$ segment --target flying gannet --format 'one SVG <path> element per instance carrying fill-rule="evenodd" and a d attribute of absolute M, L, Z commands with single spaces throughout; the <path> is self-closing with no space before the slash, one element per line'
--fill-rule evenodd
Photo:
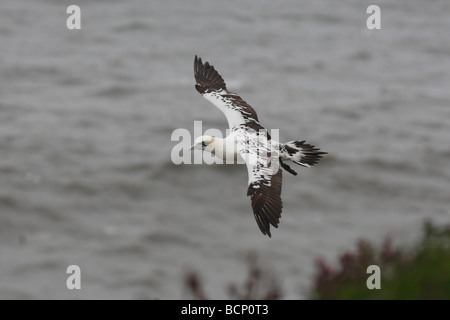
<path fill-rule="evenodd" d="M 195 56 L 194 65 L 194 74 L 196 82 L 195 88 L 203 97 L 212 103 L 225 114 L 230 128 L 230 134 L 224 139 L 208 136 L 197 137 L 191 149 L 199 149 L 207 151 L 224 160 L 231 159 L 244 161 L 248 170 L 248 187 L 247 196 L 250 196 L 255 219 L 262 233 L 271 237 L 270 225 L 277 228 L 281 217 L 282 207 L 281 193 L 282 181 L 282 168 L 295 176 L 297 173 L 282 161 L 291 161 L 306 168 L 315 165 L 326 153 L 303 140 L 291 141 L 283 144 L 273 140 L 267 131 L 260 124 L 255 110 L 238 95 L 229 91 L 221 75 L 207 62 L 203 63 L 200 57 Z"/>

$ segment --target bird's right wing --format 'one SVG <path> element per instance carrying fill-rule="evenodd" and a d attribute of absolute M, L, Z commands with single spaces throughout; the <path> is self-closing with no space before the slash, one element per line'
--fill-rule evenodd
<path fill-rule="evenodd" d="M 218 107 L 226 116 L 230 129 L 232 129 L 243 125 L 256 131 L 263 129 L 260 124 L 255 110 L 238 95 L 227 90 L 225 82 L 219 73 L 207 62 L 203 63 L 200 57 L 195 56 L 194 65 L 194 75 L 196 82 L 195 89 L 206 99 Z"/>

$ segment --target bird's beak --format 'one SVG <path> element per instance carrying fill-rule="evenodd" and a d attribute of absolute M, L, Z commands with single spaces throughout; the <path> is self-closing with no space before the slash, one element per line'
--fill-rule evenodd
<path fill-rule="evenodd" d="M 191 146 L 188 150 L 188 151 L 192 151 L 194 149 L 195 145 L 195 144 Z"/>

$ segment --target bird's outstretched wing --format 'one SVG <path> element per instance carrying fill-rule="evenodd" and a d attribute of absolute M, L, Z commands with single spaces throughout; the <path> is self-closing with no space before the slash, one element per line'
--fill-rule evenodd
<path fill-rule="evenodd" d="M 230 129 L 236 128 L 243 125 L 256 131 L 265 129 L 260 124 L 255 110 L 238 95 L 229 91 L 226 87 L 225 82 L 219 73 L 207 62 L 203 63 L 200 57 L 195 56 L 194 65 L 194 75 L 196 82 L 195 88 L 202 96 L 215 105 L 224 113 L 227 119 Z"/>
<path fill-rule="evenodd" d="M 259 134 L 254 133 L 247 137 L 247 141 L 239 141 L 239 153 L 246 163 L 248 171 L 248 188 L 247 195 L 251 197 L 252 207 L 255 219 L 262 233 L 271 237 L 270 225 L 277 228 L 281 217 L 282 209 L 281 191 L 282 187 L 282 169 L 280 168 L 279 155 L 270 145 L 270 140 Z"/>

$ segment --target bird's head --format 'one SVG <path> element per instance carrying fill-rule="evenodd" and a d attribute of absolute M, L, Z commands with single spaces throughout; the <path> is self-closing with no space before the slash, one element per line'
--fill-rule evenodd
<path fill-rule="evenodd" d="M 197 149 L 199 150 L 203 150 L 209 145 L 213 143 L 215 139 L 215 137 L 209 136 L 201 136 L 197 138 L 196 138 L 193 145 L 191 146 L 189 150 Z"/>

